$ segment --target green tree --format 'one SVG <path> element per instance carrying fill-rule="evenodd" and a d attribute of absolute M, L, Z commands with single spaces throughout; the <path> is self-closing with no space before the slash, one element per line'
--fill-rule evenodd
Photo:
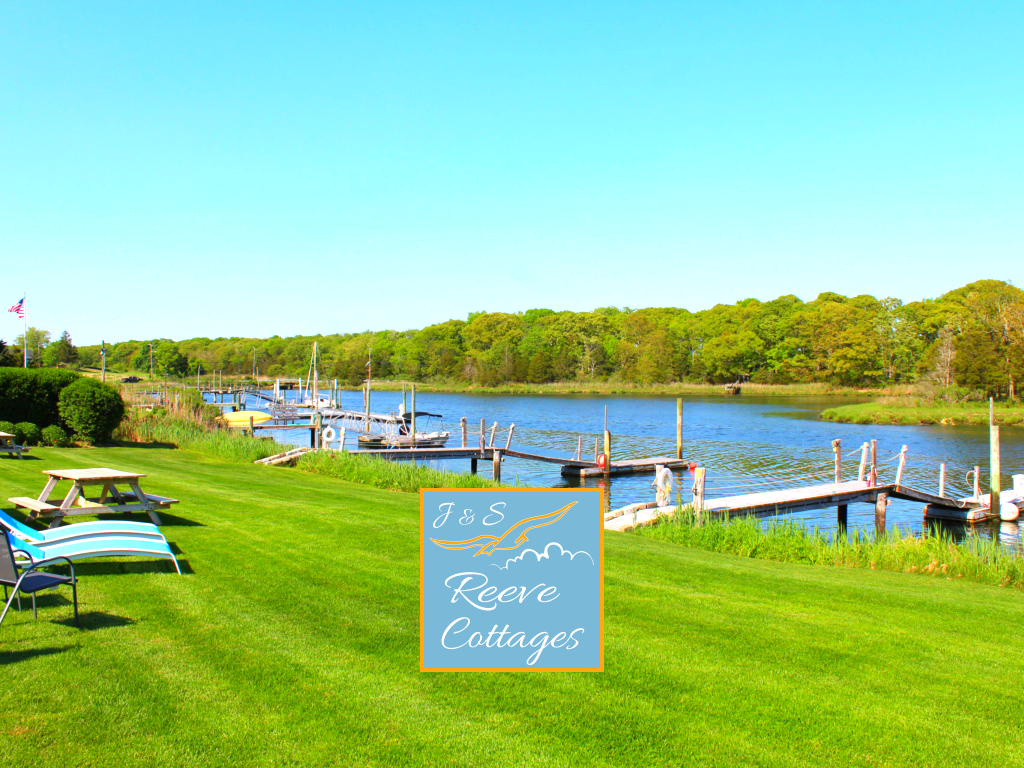
<path fill-rule="evenodd" d="M 44 363 L 51 368 L 60 365 L 70 365 L 74 363 L 78 360 L 79 354 L 77 347 L 74 346 L 69 332 L 65 330 L 58 340 L 48 345 L 43 354 Z"/>

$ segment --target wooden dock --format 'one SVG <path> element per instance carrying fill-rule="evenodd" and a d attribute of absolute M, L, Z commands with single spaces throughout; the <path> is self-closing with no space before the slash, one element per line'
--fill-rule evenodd
<path fill-rule="evenodd" d="M 880 514 L 884 526 L 884 508 L 888 499 L 894 498 L 923 503 L 930 517 L 973 523 L 997 517 L 987 505 L 968 499 L 953 499 L 903 485 L 889 484 L 869 486 L 867 482 L 854 480 L 745 494 L 704 500 L 701 507 L 702 514 L 753 515 L 758 517 L 836 507 L 840 525 L 845 527 L 847 505 L 854 503 L 868 503 L 876 505 L 876 522 Z M 678 509 L 677 505 L 660 507 L 651 503 L 631 505 L 608 513 L 605 517 L 605 529 L 622 531 L 654 522 L 660 517 L 673 515 Z"/>

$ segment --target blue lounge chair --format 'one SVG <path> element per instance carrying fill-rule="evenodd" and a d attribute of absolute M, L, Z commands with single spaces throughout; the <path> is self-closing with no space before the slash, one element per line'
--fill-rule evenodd
<path fill-rule="evenodd" d="M 162 542 L 167 542 L 157 526 L 151 523 L 124 521 L 94 521 L 78 523 L 40 531 L 26 525 L 0 510 L 0 529 L 5 529 L 17 539 L 43 547 L 53 543 L 100 536 L 111 536 L 150 537 Z"/>
<path fill-rule="evenodd" d="M 181 571 L 177 561 L 166 541 L 159 541 L 151 537 L 123 535 L 119 536 L 99 536 L 48 543 L 41 546 L 14 539 L 14 547 L 17 553 L 34 564 L 57 556 L 71 561 L 89 558 L 123 556 L 140 556 L 171 560 L 180 576 Z"/>
<path fill-rule="evenodd" d="M 21 565 L 16 561 L 15 552 L 20 552 L 20 542 L 4 532 L 0 536 L 0 582 L 4 587 L 5 606 L 0 616 L 1 625 L 13 601 L 17 598 L 19 611 L 21 607 L 20 593 L 32 594 L 33 614 L 37 619 L 36 592 L 64 585 L 71 585 L 73 592 L 73 602 L 76 627 L 79 623 L 77 600 L 77 582 L 74 572 L 74 567 L 69 558 L 61 556 L 56 556 L 43 560 L 33 562 L 29 565 Z M 70 569 L 70 576 L 40 571 L 39 568 L 55 564 L 60 561 L 65 561 Z M 8 587 L 13 587 L 13 592 L 8 600 Z"/>

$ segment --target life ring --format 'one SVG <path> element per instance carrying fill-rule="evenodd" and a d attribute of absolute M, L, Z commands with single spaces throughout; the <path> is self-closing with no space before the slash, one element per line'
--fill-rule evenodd
<path fill-rule="evenodd" d="M 607 466 L 607 456 L 603 453 L 597 457 L 597 463 L 600 468 L 603 469 Z"/>
<path fill-rule="evenodd" d="M 336 433 L 333 427 L 329 426 L 321 432 L 321 439 L 324 444 L 328 444 L 332 442 L 336 439 Z"/>

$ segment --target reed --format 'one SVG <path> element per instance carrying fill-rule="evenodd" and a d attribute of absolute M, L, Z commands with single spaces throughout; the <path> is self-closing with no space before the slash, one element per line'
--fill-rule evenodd
<path fill-rule="evenodd" d="M 387 461 L 376 456 L 368 457 L 347 452 L 317 451 L 303 455 L 297 464 L 299 469 L 387 490 L 415 492 L 422 488 L 501 488 L 501 483 L 475 475 L 458 473 L 445 469 L 439 470 L 432 467 L 401 462 Z"/>
<path fill-rule="evenodd" d="M 198 415 L 189 416 L 185 413 L 174 415 L 154 415 L 143 412 L 132 412 L 114 434 L 115 439 L 135 443 L 165 443 L 229 460 L 248 463 L 280 453 L 282 446 L 270 440 L 253 438 L 240 432 L 213 427 Z"/>
<path fill-rule="evenodd" d="M 848 536 L 833 536 L 814 527 L 808 528 L 793 520 L 773 520 L 764 525 L 755 518 L 741 517 L 730 520 L 726 517 L 703 518 L 686 505 L 674 517 L 664 517 L 652 525 L 635 528 L 636 534 L 699 549 L 773 561 L 883 570 L 956 578 L 965 578 L 980 582 L 1024 589 L 1024 561 L 996 540 L 973 537 L 962 543 L 955 542 L 948 532 L 929 530 L 917 535 L 899 529 L 877 536 L 854 528 Z"/>

